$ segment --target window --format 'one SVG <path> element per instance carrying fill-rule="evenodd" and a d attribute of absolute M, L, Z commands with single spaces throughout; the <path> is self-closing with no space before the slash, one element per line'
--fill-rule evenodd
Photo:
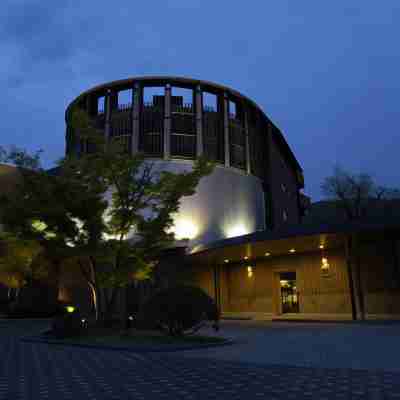
<path fill-rule="evenodd" d="M 288 215 L 286 210 L 283 210 L 283 220 L 286 221 L 287 221 Z"/>

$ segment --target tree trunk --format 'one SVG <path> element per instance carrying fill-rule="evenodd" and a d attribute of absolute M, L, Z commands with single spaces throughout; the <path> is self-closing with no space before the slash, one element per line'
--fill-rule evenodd
<path fill-rule="evenodd" d="M 91 283 L 89 283 L 89 286 L 91 290 L 92 294 L 93 304 L 95 312 L 95 321 L 98 321 L 99 317 L 99 306 L 98 302 L 99 300 L 99 296 L 97 288 Z"/>

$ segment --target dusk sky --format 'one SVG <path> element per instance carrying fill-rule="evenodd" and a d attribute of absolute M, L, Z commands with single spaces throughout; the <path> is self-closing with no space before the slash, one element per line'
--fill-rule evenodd
<path fill-rule="evenodd" d="M 1 0 L 0 13 L 0 75 L 1 145 L 16 145 L 32 151 L 42 148 L 45 167 L 51 167 L 64 153 L 64 109 L 79 93 L 97 84 L 139 75 L 173 75 L 213 81 L 233 88 L 256 101 L 281 130 L 304 170 L 305 192 L 315 201 L 321 199 L 320 184 L 323 178 L 331 173 L 336 162 L 352 172 L 369 172 L 380 184 L 399 187 L 400 112 L 400 0 L 304 1 L 293 0 L 257 1 L 192 0 L 180 1 L 98 1 L 94 2 Z"/>

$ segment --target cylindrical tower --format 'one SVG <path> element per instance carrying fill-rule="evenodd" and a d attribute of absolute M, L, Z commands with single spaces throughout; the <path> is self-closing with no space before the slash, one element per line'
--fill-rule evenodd
<path fill-rule="evenodd" d="M 253 101 L 232 89 L 206 81 L 174 77 L 137 77 L 113 82 L 95 87 L 79 95 L 66 109 L 66 153 L 73 154 L 96 151 L 95 145 L 85 140 L 79 140 L 68 123 L 71 106 L 77 106 L 85 110 L 108 141 L 110 137 L 120 140 L 126 152 L 133 154 L 141 152 L 164 169 L 179 171 L 190 168 L 195 157 L 203 155 L 216 162 L 217 166 L 213 174 L 202 179 L 195 195 L 183 199 L 179 214 L 175 219 L 176 238 L 190 237 L 190 247 L 216 240 L 245 234 L 279 225 L 274 221 L 279 207 L 279 195 L 275 205 L 273 193 L 278 182 L 273 175 L 275 159 L 282 158 L 290 170 L 289 185 L 293 184 L 295 195 L 292 202 L 297 210 L 290 213 L 294 222 L 298 207 L 298 191 L 303 185 L 302 171 L 279 130 Z"/>

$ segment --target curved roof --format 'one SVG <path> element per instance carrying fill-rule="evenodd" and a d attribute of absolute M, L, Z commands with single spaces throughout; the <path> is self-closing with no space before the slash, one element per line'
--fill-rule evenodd
<path fill-rule="evenodd" d="M 111 81 L 103 84 L 97 85 L 83 92 L 68 105 L 67 112 L 71 105 L 88 94 L 95 92 L 106 92 L 107 89 L 113 88 L 119 90 L 130 85 L 132 87 L 135 82 L 145 82 L 155 86 L 161 86 L 166 83 L 176 84 L 180 87 L 191 87 L 199 85 L 204 89 L 211 92 L 216 91 L 225 91 L 229 94 L 247 101 L 255 107 L 267 118 L 263 111 L 252 99 L 229 87 L 209 81 L 190 78 L 186 77 L 168 76 L 142 76 L 138 77 L 131 77 L 126 79 Z"/>
<path fill-rule="evenodd" d="M 297 169 L 301 172 L 303 171 L 299 163 L 293 153 L 279 128 L 271 121 L 261 108 L 252 100 L 238 91 L 226 86 L 209 81 L 190 78 L 187 77 L 167 76 L 156 75 L 158 76 L 139 76 L 118 80 L 112 81 L 95 86 L 83 92 L 68 105 L 65 114 L 65 118 L 67 122 L 67 115 L 72 105 L 76 103 L 87 95 L 96 92 L 103 95 L 110 89 L 122 90 L 133 86 L 134 82 L 145 82 L 149 84 L 149 86 L 161 86 L 167 83 L 181 87 L 186 87 L 191 88 L 194 86 L 200 85 L 205 91 L 209 91 L 211 93 L 218 91 L 226 91 L 230 96 L 239 98 L 247 102 L 257 109 L 265 119 L 275 127 L 275 137 L 278 143 L 286 153 L 296 169 Z"/>

